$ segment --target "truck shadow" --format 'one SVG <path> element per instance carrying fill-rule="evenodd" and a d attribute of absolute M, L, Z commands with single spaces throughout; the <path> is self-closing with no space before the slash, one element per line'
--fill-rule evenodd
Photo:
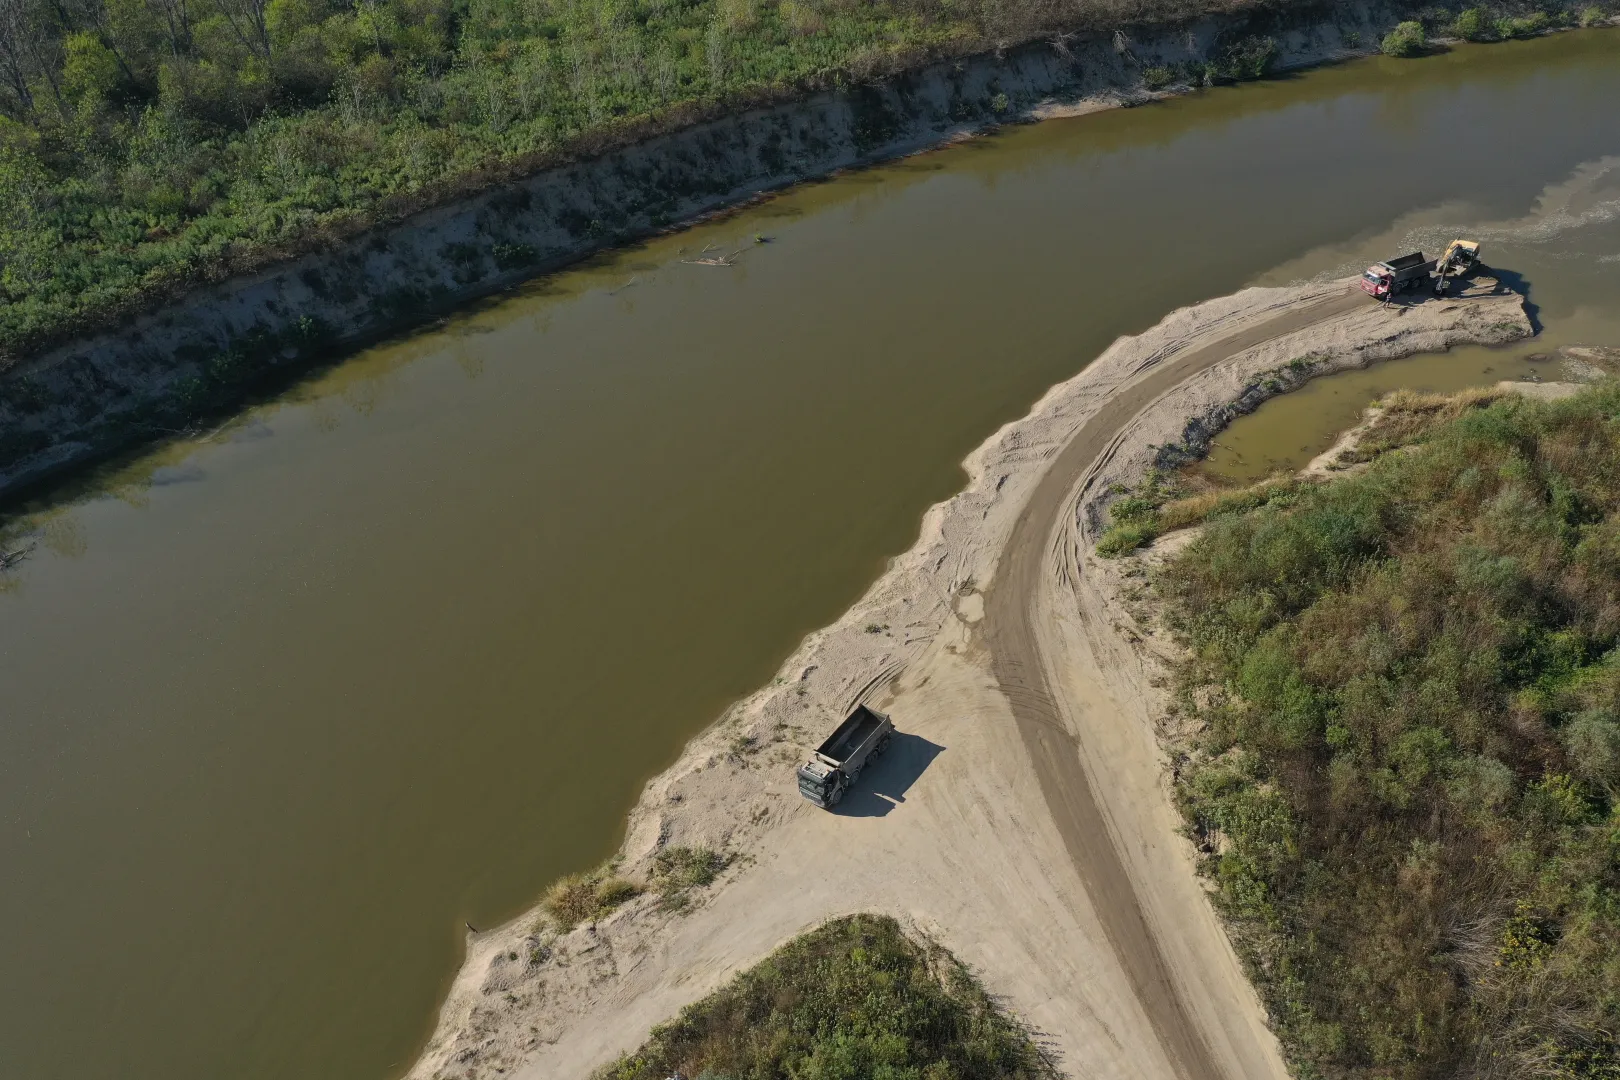
<path fill-rule="evenodd" d="M 1462 297 L 1516 294 L 1523 298 L 1525 311 L 1533 332 L 1539 334 L 1543 329 L 1539 314 L 1540 308 L 1531 297 L 1531 282 L 1520 273 L 1487 266 L 1476 274 L 1470 274 L 1461 279 L 1456 279 L 1448 298 L 1457 299 Z M 1437 300 L 1430 289 L 1425 287 L 1401 294 L 1385 302 L 1390 308 L 1414 307 Z"/>
<path fill-rule="evenodd" d="M 884 816 L 905 800 L 905 794 L 945 747 L 917 735 L 895 731 L 886 751 L 863 770 L 852 790 L 848 791 L 835 809 L 836 813 L 843 816 Z"/>

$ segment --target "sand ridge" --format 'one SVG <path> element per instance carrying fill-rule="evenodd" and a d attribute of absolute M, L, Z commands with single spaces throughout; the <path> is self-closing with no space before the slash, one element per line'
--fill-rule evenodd
<path fill-rule="evenodd" d="M 1071 1076 L 1279 1078 L 1288 1075 L 1259 1005 L 1194 874 L 1192 848 L 1181 836 L 1155 726 L 1163 716 L 1163 642 L 1130 620 L 1120 570 L 1091 553 L 1111 487 L 1137 478 L 1197 418 L 1211 416 L 1292 360 L 1309 356 L 1313 374 L 1460 344 L 1504 342 L 1531 332 L 1520 299 L 1486 282 L 1448 300 L 1381 308 L 1343 281 L 1283 289 L 1252 289 L 1174 312 L 1146 333 L 1122 339 L 967 457 L 967 488 L 925 514 L 919 539 L 836 624 L 808 636 L 772 681 L 695 739 L 672 768 L 650 781 L 630 816 L 620 872 L 639 878 L 661 846 L 703 844 L 728 851 L 733 864 L 688 913 L 669 914 L 644 895 L 597 924 L 560 935 L 541 929 L 537 911 L 469 939 L 467 956 L 413 1077 L 579 1078 L 639 1043 L 649 1030 L 792 936 L 840 913 L 882 910 L 950 948 L 1039 1035 Z M 835 814 L 817 810 L 797 795 L 793 767 L 857 700 L 890 711 L 899 730 L 890 751 L 870 768 Z"/>

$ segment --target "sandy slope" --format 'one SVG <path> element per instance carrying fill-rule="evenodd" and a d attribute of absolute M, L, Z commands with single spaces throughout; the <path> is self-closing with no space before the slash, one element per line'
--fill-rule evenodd
<path fill-rule="evenodd" d="M 1154 724 L 1161 711 L 1159 643 L 1131 623 L 1122 594 L 1133 584 L 1089 552 L 1107 485 L 1136 478 L 1165 444 L 1180 441 L 1188 418 L 1207 417 L 1255 386 L 1257 376 L 1308 354 L 1319 371 L 1463 343 L 1503 341 L 1530 331 L 1519 299 L 1480 288 L 1458 299 L 1386 310 L 1340 283 L 1249 291 L 1174 313 L 1149 332 L 1121 341 L 968 457 L 968 488 L 926 515 L 920 539 L 840 622 L 808 638 L 774 681 L 693 742 L 677 764 L 650 783 L 631 816 L 623 869 L 636 877 L 662 844 L 722 844 L 736 861 L 693 912 L 669 916 L 644 896 L 597 925 L 554 938 L 533 914 L 473 939 L 434 1036 L 410 1076 L 576 1078 L 640 1042 L 648 1030 L 785 940 L 833 915 L 860 910 L 892 912 L 950 948 L 1045 1039 L 1074 1077 L 1267 1078 L 1287 1075 L 1262 1013 L 1193 874 L 1191 849 L 1180 836 Z M 855 701 L 865 699 L 892 713 L 900 733 L 835 814 L 819 811 L 797 797 L 792 767 Z"/>

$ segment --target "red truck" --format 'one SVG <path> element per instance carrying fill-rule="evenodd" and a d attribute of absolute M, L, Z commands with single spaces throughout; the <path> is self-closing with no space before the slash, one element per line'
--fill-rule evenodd
<path fill-rule="evenodd" d="M 1428 279 L 1435 266 L 1433 261 L 1426 260 L 1422 252 L 1415 252 L 1390 261 L 1373 264 L 1362 275 L 1360 286 L 1363 291 L 1381 300 L 1388 299 L 1401 292 L 1418 287 Z"/>

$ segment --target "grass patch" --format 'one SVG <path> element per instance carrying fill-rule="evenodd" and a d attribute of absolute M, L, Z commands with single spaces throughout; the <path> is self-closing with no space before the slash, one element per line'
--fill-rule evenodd
<path fill-rule="evenodd" d="M 568 930 L 583 922 L 599 919 L 642 892 L 641 888 L 634 883 L 613 873 L 609 866 L 587 873 L 568 875 L 555 883 L 548 889 L 542 901 L 542 907 L 561 929 Z"/>
<path fill-rule="evenodd" d="M 1274 502 L 1283 503 L 1300 487 L 1299 483 L 1291 477 L 1272 477 L 1240 489 L 1216 489 L 1166 502 L 1159 508 L 1157 522 L 1160 532 L 1168 532 L 1201 524 L 1214 515 L 1243 512 Z"/>
<path fill-rule="evenodd" d="M 1231 934 L 1299 1076 L 1369 1080 L 1440 1077 L 1613 1078 L 1620 1067 L 1620 571 L 1620 385 L 1608 383 L 1558 403 L 1476 393 L 1457 399 L 1393 396 L 1384 441 L 1412 451 L 1377 456 L 1362 474 L 1303 487 L 1244 512 L 1221 514 L 1159 576 L 1168 618 L 1190 649 L 1178 686 L 1178 705 L 1203 723 L 1177 781 L 1177 793 Z"/>
<path fill-rule="evenodd" d="M 1135 490 L 1117 486 L 1111 491 L 1116 497 L 1109 505 L 1109 525 L 1098 540 L 1097 552 L 1105 557 L 1117 557 L 1152 542 L 1160 533 L 1158 509 L 1165 501 L 1182 493 L 1176 478 L 1160 470 L 1153 468 Z"/>
<path fill-rule="evenodd" d="M 1289 497 L 1298 485 L 1291 477 L 1272 477 L 1241 489 L 1213 485 L 1213 480 L 1196 473 L 1169 474 L 1153 469 L 1136 491 L 1122 491 L 1110 507 L 1110 524 L 1098 541 L 1097 552 L 1105 557 L 1117 557 L 1150 543 L 1165 533 L 1199 524 L 1216 514 L 1239 512 Z"/>
<path fill-rule="evenodd" d="M 668 910 L 680 911 L 689 905 L 689 890 L 710 885 L 727 864 L 727 859 L 720 853 L 704 847 L 671 846 L 662 849 L 654 857 L 650 873 L 651 885 L 659 891 L 661 905 Z"/>
<path fill-rule="evenodd" d="M 1023 1028 L 999 1009 L 961 964 L 940 948 L 911 941 L 887 916 L 855 915 L 833 921 L 789 943 L 720 990 L 683 1011 L 677 1019 L 654 1030 L 643 1048 L 596 1073 L 597 1080 L 663 1080 L 675 1074 L 693 1078 L 798 1078 L 802 1080 L 1043 1080 L 1059 1076 Z"/>
<path fill-rule="evenodd" d="M 1472 388 L 1453 395 L 1423 393 L 1401 388 L 1377 402 L 1379 412 L 1358 439 L 1355 446 L 1340 456 L 1340 463 L 1353 463 L 1370 461 L 1388 451 L 1410 445 L 1420 440 L 1430 431 L 1471 411 L 1488 406 L 1503 398 L 1506 392 L 1493 388 Z"/>

